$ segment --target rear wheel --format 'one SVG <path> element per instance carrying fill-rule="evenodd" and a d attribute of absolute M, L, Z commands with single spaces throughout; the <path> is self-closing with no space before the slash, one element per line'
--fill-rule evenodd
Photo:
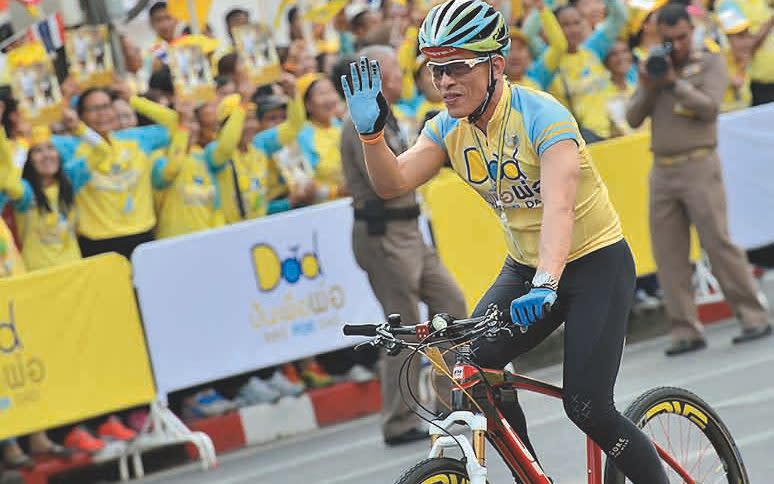
<path fill-rule="evenodd" d="M 749 480 L 740 454 L 728 430 L 714 410 L 698 396 L 686 390 L 672 387 L 660 387 L 647 391 L 628 407 L 624 415 L 631 420 L 683 467 L 696 483 L 748 484 Z M 605 470 L 605 484 L 619 484 L 630 483 L 608 457 Z M 670 483 L 684 483 L 683 479 L 668 464 L 664 463 Z"/>
<path fill-rule="evenodd" d="M 470 483 L 464 463 L 457 459 L 445 458 L 431 458 L 420 462 L 408 470 L 397 480 L 395 484 L 468 484 Z"/>

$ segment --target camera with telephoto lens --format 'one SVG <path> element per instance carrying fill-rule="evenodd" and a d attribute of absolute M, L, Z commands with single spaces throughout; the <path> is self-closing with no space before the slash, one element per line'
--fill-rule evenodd
<path fill-rule="evenodd" d="M 645 64 L 645 69 L 647 73 L 651 78 L 658 79 L 665 77 L 669 69 L 669 57 L 672 51 L 672 42 L 664 42 L 664 43 L 651 49 Z"/>

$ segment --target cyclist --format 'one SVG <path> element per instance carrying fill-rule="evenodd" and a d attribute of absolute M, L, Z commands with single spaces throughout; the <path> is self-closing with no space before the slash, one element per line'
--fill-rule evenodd
<path fill-rule="evenodd" d="M 509 84 L 503 76 L 510 38 L 503 16 L 482 0 L 449 0 L 431 9 L 420 28 L 419 43 L 447 109 L 429 121 L 413 147 L 396 157 L 385 142 L 383 130 L 389 107 L 380 90 L 381 78 L 378 63 L 361 57 L 359 65 L 351 64 L 351 78 L 341 77 L 352 120 L 361 136 L 368 171 L 378 196 L 391 199 L 418 187 L 434 176 L 448 160 L 456 172 L 492 206 L 503 223 L 509 254 L 499 275 L 473 312 L 480 316 L 494 302 L 518 324 L 531 329 L 490 342 L 483 341 L 474 347 L 474 361 L 485 367 L 498 368 L 537 345 L 565 321 L 564 406 L 569 418 L 605 451 L 628 478 L 636 483 L 656 484 L 669 482 L 652 442 L 613 406 L 613 389 L 620 362 L 635 279 L 634 263 L 606 189 L 591 160 L 573 116 L 550 95 L 525 87 Z M 517 404 L 505 416 L 533 455 L 522 410 Z"/>

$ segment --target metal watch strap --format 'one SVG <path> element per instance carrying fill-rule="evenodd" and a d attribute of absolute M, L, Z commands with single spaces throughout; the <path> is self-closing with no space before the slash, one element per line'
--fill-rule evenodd
<path fill-rule="evenodd" d="M 532 288 L 548 288 L 554 291 L 558 291 L 559 282 L 555 279 L 553 275 L 543 271 L 541 271 L 536 273 L 532 280 Z"/>

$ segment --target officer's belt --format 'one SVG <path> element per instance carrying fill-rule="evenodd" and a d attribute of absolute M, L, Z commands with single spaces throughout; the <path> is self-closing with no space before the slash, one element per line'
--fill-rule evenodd
<path fill-rule="evenodd" d="M 715 152 L 714 148 L 697 148 L 686 152 L 668 156 L 654 155 L 654 160 L 657 164 L 666 166 L 678 164 L 694 159 L 706 157 Z"/>
<path fill-rule="evenodd" d="M 363 220 L 367 221 L 372 220 L 408 220 L 417 218 L 420 213 L 420 208 L 417 204 L 412 206 L 397 208 L 384 208 L 384 210 L 372 211 L 360 208 L 354 208 L 354 216 L 356 220 Z"/>

